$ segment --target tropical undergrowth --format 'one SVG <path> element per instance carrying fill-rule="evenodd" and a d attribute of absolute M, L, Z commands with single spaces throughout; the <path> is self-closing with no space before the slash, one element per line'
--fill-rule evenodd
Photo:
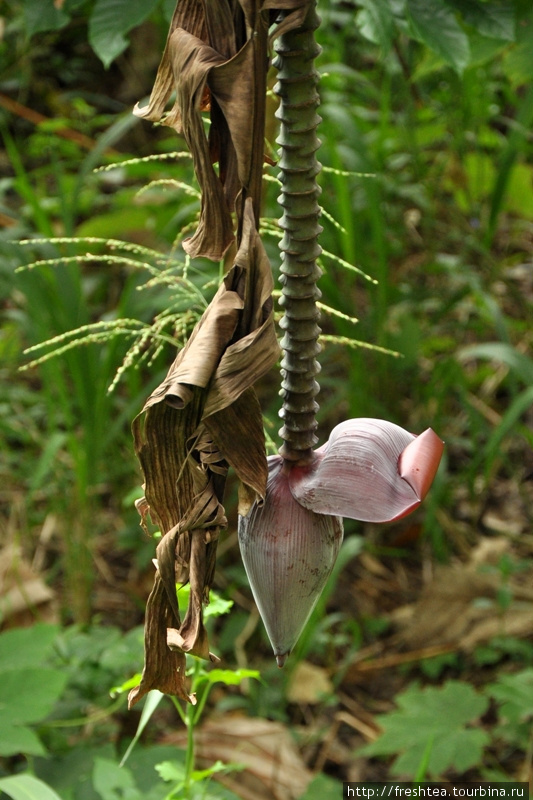
<path fill-rule="evenodd" d="M 46 669 L 62 671 L 43 686 L 42 716 L 13 716 L 13 725 L 36 729 L 52 757 L 45 762 L 27 745 L 2 757 L 4 775 L 24 771 L 29 765 L 66 800 L 71 775 L 85 776 L 87 798 L 144 791 L 164 798 L 170 785 L 154 782 L 153 766 L 176 756 L 156 741 L 179 721 L 170 707 L 121 772 L 117 762 L 136 731 L 107 694 L 141 658 L 139 630 L 125 636 L 117 625 L 140 623 L 141 594 L 131 584 L 151 570 L 152 543 L 139 535 L 133 506 L 138 480 L 131 453 L 129 420 L 166 369 L 164 355 L 180 342 L 216 289 L 223 265 L 189 264 L 176 246 L 176 234 L 193 222 L 198 206 L 189 160 L 171 155 L 176 145 L 161 131 L 149 138 L 130 117 L 128 103 L 90 81 L 89 56 L 69 27 L 66 34 L 76 54 L 67 71 L 57 34 L 35 35 L 40 50 L 15 63 L 3 52 L 2 92 L 15 92 L 23 105 L 37 107 L 50 118 L 36 127 L 13 112 L 1 112 L 5 154 L 1 187 L 2 239 L 2 408 L 2 523 L 8 539 L 39 566 L 62 600 L 62 620 L 93 621 L 90 629 L 56 629 L 42 646 Z M 323 302 L 336 313 L 323 315 L 320 434 L 348 416 L 384 416 L 418 431 L 430 424 L 447 440 L 447 462 L 425 509 L 397 546 L 390 534 L 352 524 L 347 564 L 366 533 L 366 553 L 417 574 L 429 551 L 439 558 L 464 557 L 480 537 L 501 534 L 513 545 L 532 522 L 526 482 L 531 444 L 531 285 L 532 221 L 529 65 L 531 22 L 519 2 L 515 40 L 478 36 L 467 26 L 473 55 L 461 71 L 440 53 L 388 26 L 381 40 L 359 8 L 355 29 L 353 3 L 333 3 L 322 11 L 322 183 Z M 377 720 L 385 732 L 365 756 L 384 773 L 415 778 L 424 763 L 429 777 L 461 773 L 507 778 L 531 750 L 526 728 L 531 710 L 517 700 L 529 685 L 532 658 L 516 640 L 458 657 L 431 671 L 391 669 L 399 710 Z M 298 659 L 337 670 L 387 626 L 379 617 L 363 618 L 352 596 L 347 610 L 340 601 L 341 579 L 312 619 Z M 235 638 L 248 655 L 265 652 L 265 640 L 254 620 L 231 533 L 223 549 L 218 587 L 238 600 L 230 619 L 218 628 L 220 651 L 235 664 Z M 224 700 L 212 694 L 207 707 L 224 706 L 295 723 L 311 719 L 330 727 L 330 711 L 288 700 L 289 682 L 265 667 L 265 682 Z M 418 727 L 428 737 L 466 736 L 462 761 L 424 752 L 422 734 L 404 748 L 409 712 L 429 703 L 436 709 L 463 698 L 465 714 L 446 730 Z M 275 265 L 277 243 L 275 178 L 266 186 L 265 244 Z M 259 389 L 267 405 L 266 432 L 276 439 L 278 399 L 270 381 Z M 51 53 L 48 77 L 64 68 L 63 82 L 39 98 L 39 71 Z M 59 131 L 80 130 L 94 142 L 91 152 Z M 18 371 L 49 351 L 40 345 L 47 340 L 60 356 Z M 328 772 L 343 778 L 352 750 L 342 765 L 326 759 Z M 399 358 L 352 344 L 353 339 L 399 353 Z M 127 62 L 107 73 L 123 88 Z M 123 599 L 113 611 L 111 587 L 117 577 Z M 97 564 L 112 550 L 110 573 Z M 307 742 L 309 764 L 321 748 Z M 139 160 L 157 149 L 162 159 Z M 355 265 L 373 279 L 368 282 L 352 269 Z M 134 356 L 138 368 L 122 370 Z M 126 563 L 134 577 L 123 581 Z M 335 688 L 343 691 L 342 669 Z M 12 31 L 23 23 L 13 15 Z"/>

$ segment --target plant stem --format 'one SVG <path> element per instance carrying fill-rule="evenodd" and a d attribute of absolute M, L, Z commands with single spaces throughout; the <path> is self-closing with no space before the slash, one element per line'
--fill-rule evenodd
<path fill-rule="evenodd" d="M 196 720 L 195 705 L 188 704 L 186 710 L 187 748 L 186 749 L 185 767 L 184 786 L 184 795 L 187 799 L 190 795 L 191 780 L 195 765 L 194 738 L 194 732 Z M 200 660 L 194 657 L 194 668 L 193 675 L 191 679 L 191 690 L 195 692 L 197 680 L 201 667 Z"/>
<path fill-rule="evenodd" d="M 309 10 L 302 26 L 280 36 L 276 44 L 278 80 L 275 90 L 281 101 L 277 115 L 281 122 L 278 143 L 281 148 L 280 162 L 282 190 L 279 201 L 284 210 L 280 224 L 284 232 L 280 247 L 282 254 L 281 276 L 283 317 L 280 324 L 283 330 L 282 391 L 283 404 L 280 414 L 285 423 L 279 433 L 284 442 L 279 451 L 285 462 L 304 464 L 311 461 L 313 447 L 316 443 L 316 413 L 319 406 L 315 399 L 320 387 L 315 379 L 320 367 L 315 358 L 320 350 L 317 300 L 322 296 L 316 284 L 321 272 L 316 261 L 321 252 L 317 237 L 322 230 L 319 222 L 320 208 L 318 202 L 320 190 L 315 179 L 321 167 L 315 156 L 320 143 L 315 131 L 321 118 L 315 113 L 320 101 L 317 90 L 318 74 L 314 67 L 314 59 L 321 52 L 313 35 L 319 24 L 315 2 L 311 2 Z"/>

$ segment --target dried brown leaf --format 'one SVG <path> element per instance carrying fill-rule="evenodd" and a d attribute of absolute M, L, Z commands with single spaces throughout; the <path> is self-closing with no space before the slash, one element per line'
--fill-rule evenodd
<path fill-rule="evenodd" d="M 164 597 L 157 596 L 147 607 L 146 665 L 139 693 L 147 686 L 165 691 L 172 687 L 183 696 L 183 686 L 170 683 L 167 672 L 161 673 L 162 652 L 189 653 L 208 659 L 217 660 L 210 652 L 202 617 L 202 603 L 207 600 L 215 569 L 216 548 L 219 532 L 226 524 L 222 502 L 227 468 L 232 465 L 245 487 L 241 495 L 245 507 L 265 493 L 267 472 L 261 411 L 252 386 L 278 359 L 279 349 L 274 328 L 271 297 L 272 281 L 270 266 L 255 227 L 251 198 L 246 205 L 241 243 L 231 270 L 162 383 L 151 395 L 133 426 L 135 445 L 145 478 L 145 501 L 140 504 L 142 514 L 149 512 L 163 534 L 157 549 L 158 581 L 165 588 Z M 182 623 L 180 618 L 175 585 L 189 580 L 191 588 L 188 610 Z M 148 656 L 151 647 L 156 649 L 156 656 Z"/>
<path fill-rule="evenodd" d="M 273 38 L 302 23 L 309 5 L 308 0 L 281 0 L 274 2 L 243 0 L 239 3 L 220 0 L 186 0 L 178 3 L 171 24 L 165 49 L 148 104 L 141 109 L 138 104 L 133 111 L 139 116 L 173 127 L 184 136 L 191 151 L 196 175 L 202 191 L 200 221 L 194 236 L 184 242 L 184 248 L 192 257 L 199 256 L 220 260 L 233 240 L 232 211 L 236 209 L 239 234 L 246 198 L 252 197 L 255 216 L 259 215 L 261 191 L 265 113 L 269 26 L 280 10 L 287 12 L 272 34 Z M 210 109 L 211 122 L 209 137 L 205 135 L 201 112 Z M 165 110 L 173 90 L 175 94 L 174 105 L 165 117 Z M 219 163 L 218 175 L 213 166 L 214 161 Z"/>
<path fill-rule="evenodd" d="M 129 692 L 128 705 L 130 709 L 151 690 L 156 689 L 164 693 L 174 695 L 189 702 L 195 704 L 196 700 L 194 696 L 188 694 L 185 682 L 185 653 L 177 651 L 170 651 L 167 646 L 167 628 L 170 618 L 166 592 L 158 573 L 147 604 L 145 630 L 145 664 L 140 684 Z"/>
<path fill-rule="evenodd" d="M 231 0 L 180 0 L 176 7 L 162 59 L 148 105 L 134 111 L 140 116 L 172 126 L 186 137 L 202 193 L 200 221 L 195 235 L 183 244 L 189 255 L 221 259 L 233 240 L 232 211 L 236 209 L 238 249 L 232 268 L 161 385 L 153 392 L 133 426 L 135 446 L 145 477 L 145 499 L 139 507 L 144 519 L 149 510 L 163 537 L 158 547 L 156 583 L 147 610 L 146 661 L 141 685 L 132 694 L 132 703 L 153 686 L 186 698 L 180 661 L 163 667 L 164 655 L 183 658 L 186 652 L 212 659 L 202 618 L 202 604 L 207 600 L 214 573 L 217 541 L 220 529 L 226 524 L 222 502 L 228 465 L 232 466 L 243 484 L 239 499 L 244 510 L 265 494 L 267 474 L 262 416 L 252 385 L 273 366 L 279 355 L 273 320 L 271 269 L 256 229 L 261 193 L 266 86 L 268 29 L 279 8 L 298 14 L 308 3 L 287 0 L 275 6 L 268 3 Z M 184 620 L 180 620 L 175 584 L 189 580 L 191 588 L 189 604 Z M 211 116 L 209 136 L 205 135 L 201 112 L 208 108 Z M 176 96 L 173 108 L 163 117 L 173 90 Z M 179 668 L 179 680 L 169 674 Z M 212 165 L 218 161 L 218 174 Z"/>

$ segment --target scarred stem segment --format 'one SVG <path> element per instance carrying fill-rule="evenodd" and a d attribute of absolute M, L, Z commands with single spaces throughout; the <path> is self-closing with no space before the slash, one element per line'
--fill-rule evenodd
<path fill-rule="evenodd" d="M 282 254 L 281 276 L 283 317 L 280 324 L 284 334 L 281 342 L 283 350 L 281 395 L 283 402 L 280 414 L 284 422 L 279 434 L 284 441 L 279 452 L 286 462 L 305 464 L 311 461 L 313 448 L 316 443 L 316 413 L 319 406 L 315 399 L 320 387 L 315 379 L 320 369 L 316 357 L 320 350 L 317 301 L 321 294 L 316 284 L 321 272 L 316 261 L 321 252 L 317 237 L 322 230 L 319 223 L 320 209 L 318 202 L 320 191 L 316 179 L 321 167 L 315 156 L 321 143 L 315 134 L 320 118 L 316 112 L 320 100 L 317 91 L 318 75 L 314 67 L 314 60 L 320 52 L 314 34 L 319 22 L 314 1 L 302 26 L 281 36 L 277 42 L 275 65 L 278 71 L 278 82 L 274 90 L 281 100 L 277 115 L 281 122 L 278 143 L 280 147 L 280 178 L 283 188 L 279 200 L 284 211 L 280 224 L 284 232 L 280 247 Z"/>

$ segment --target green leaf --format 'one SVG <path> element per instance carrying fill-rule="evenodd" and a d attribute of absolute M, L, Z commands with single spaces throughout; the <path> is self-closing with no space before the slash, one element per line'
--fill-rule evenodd
<path fill-rule="evenodd" d="M 26 668 L 19 670 L 6 670 L 0 673 L 0 717 L 3 723 L 9 723 L 13 724 L 38 722 L 49 715 L 64 689 L 68 675 L 64 672 L 49 668 Z"/>
<path fill-rule="evenodd" d="M 470 61 L 470 51 L 468 37 L 459 24 L 453 11 L 441 0 L 407 0 L 407 9 L 414 35 L 421 41 L 443 58 L 445 62 L 454 67 L 458 73 L 461 73 Z"/>
<path fill-rule="evenodd" d="M 18 670 L 3 670 L 0 674 L 0 717 L 2 724 L 0 735 L 0 755 L 8 756 L 20 753 L 35 755 L 43 755 L 46 751 L 36 734 L 24 724 L 39 722 L 49 714 L 63 691 L 67 680 L 66 673 L 47 668 L 37 669 L 31 667 Z"/>
<path fill-rule="evenodd" d="M 166 761 L 159 764 L 157 764 L 155 768 L 163 781 L 168 782 L 183 783 L 185 776 L 185 765 L 174 761 Z"/>
<path fill-rule="evenodd" d="M 34 731 L 27 727 L 22 725 L 13 725 L 8 722 L 3 721 L 0 731 L 0 756 L 7 757 L 22 754 L 36 756 L 42 756 L 46 755 L 46 750 L 42 743 Z"/>
<path fill-rule="evenodd" d="M 239 685 L 245 678 L 252 678 L 260 680 L 260 674 L 258 670 L 243 669 L 233 670 L 216 668 L 202 675 L 202 680 L 205 680 L 209 683 L 221 682 L 226 685 Z"/>
<path fill-rule="evenodd" d="M 37 759 L 34 764 L 36 776 L 54 788 L 66 800 L 97 800 L 92 784 L 93 771 L 95 762 L 98 757 L 113 760 L 115 753 L 114 744 L 109 743 L 104 745 L 92 746 L 86 739 L 82 738 L 77 743 L 62 752 L 58 749 L 54 750 L 53 757 Z"/>
<path fill-rule="evenodd" d="M 533 14 L 531 11 L 529 15 L 518 27 L 516 41 L 516 45 L 509 49 L 503 60 L 503 65 L 504 71 L 514 87 L 526 84 L 530 84 L 533 71 Z"/>
<path fill-rule="evenodd" d="M 159 691 L 154 689 L 147 694 L 139 721 L 136 733 L 132 741 L 128 747 L 120 763 L 120 767 L 123 767 L 129 757 L 148 722 L 159 704 L 165 695 Z"/>
<path fill-rule="evenodd" d="M 363 36 L 369 40 L 380 46 L 385 53 L 389 51 L 391 46 L 395 28 L 394 23 L 394 16 L 390 4 L 384 0 L 361 0 L 360 4 L 363 8 L 357 15 L 356 22 Z"/>
<path fill-rule="evenodd" d="M 221 616 L 229 613 L 234 604 L 234 601 L 225 599 L 213 592 L 210 592 L 209 597 L 209 604 L 204 607 L 204 618 L 215 617 Z"/>
<path fill-rule="evenodd" d="M 7 669 L 13 670 L 35 665 L 37 660 L 41 664 L 51 650 L 53 643 L 59 632 L 59 627 L 54 625 L 38 623 L 30 627 L 10 630 L 0 634 L 0 672 Z"/>
<path fill-rule="evenodd" d="M 515 13 L 513 3 L 478 2 L 480 0 L 447 0 L 448 4 L 461 13 L 464 21 L 478 32 L 486 37 L 511 41 L 515 40 Z"/>
<path fill-rule="evenodd" d="M 59 30 L 69 22 L 70 16 L 62 9 L 56 7 L 52 0 L 24 0 L 23 9 L 24 20 L 27 33 L 31 36 L 39 32 Z"/>
<path fill-rule="evenodd" d="M 305 793 L 301 796 L 300 800 L 316 800 L 316 798 L 321 798 L 321 800 L 337 800 L 343 796 L 343 788 L 342 783 L 322 773 L 317 775 L 308 785 Z"/>
<path fill-rule="evenodd" d="M 118 695 L 123 693 L 128 692 L 139 684 L 142 678 L 142 673 L 137 673 L 125 681 L 121 685 L 113 686 L 110 690 L 110 694 L 112 698 Z"/>
<path fill-rule="evenodd" d="M 209 603 L 204 608 L 204 619 L 221 616 L 229 613 L 234 604 L 233 600 L 227 600 L 223 598 L 214 591 L 210 591 L 209 596 Z M 177 594 L 181 612 L 185 613 L 189 601 L 190 591 L 190 584 L 186 584 L 177 586 Z"/>
<path fill-rule="evenodd" d="M 528 386 L 533 384 L 533 359 L 522 353 L 510 344 L 499 342 L 487 342 L 460 348 L 456 356 L 462 361 L 473 359 L 481 359 L 493 361 L 501 363 L 507 366 L 511 370 Z"/>
<path fill-rule="evenodd" d="M 488 699 L 476 693 L 470 685 L 459 681 L 450 681 L 441 688 L 430 687 L 422 689 L 414 685 L 397 697 L 398 710 L 379 717 L 377 721 L 384 731 L 383 735 L 373 743 L 361 749 L 358 753 L 368 756 L 400 754 L 392 768 L 392 773 L 415 776 L 427 750 L 428 739 L 433 742 L 427 765 L 427 774 L 437 776 L 447 769 L 454 768 L 461 772 L 480 762 L 484 746 L 490 741 L 485 731 L 466 727 L 484 713 L 488 705 Z"/>
<path fill-rule="evenodd" d="M 216 762 L 209 767 L 203 770 L 193 770 L 191 777 L 192 781 L 200 783 L 207 780 L 213 775 L 221 772 L 226 773 L 236 771 L 241 771 L 247 768 L 245 764 L 232 763 L 226 764 L 218 759 Z"/>
<path fill-rule="evenodd" d="M 481 456 L 478 460 L 479 467 L 484 464 L 486 476 L 490 471 L 491 465 L 501 450 L 501 443 L 504 438 L 516 430 L 516 426 L 520 419 L 533 405 L 533 386 L 530 387 L 517 395 L 503 416 L 500 422 L 491 435 L 482 451 Z"/>
<path fill-rule="evenodd" d="M 52 0 L 23 0 L 23 13 L 26 29 L 29 36 L 39 32 L 52 31 L 57 31 L 64 27 L 71 20 L 71 12 L 81 5 L 86 0 L 67 0 L 60 9 Z"/>
<path fill-rule="evenodd" d="M 30 775 L 23 774 L 0 779 L 0 792 L 4 792 L 13 800 L 62 800 L 60 796 L 42 781 Z"/>
<path fill-rule="evenodd" d="M 496 683 L 490 684 L 487 688 L 487 693 L 500 704 L 499 716 L 515 723 L 521 723 L 529 721 L 533 716 L 533 668 L 528 668 L 516 674 L 500 677 Z"/>
<path fill-rule="evenodd" d="M 150 14 L 159 0 L 97 0 L 89 21 L 89 42 L 106 67 L 125 50 L 128 44 L 126 34 L 133 28 L 141 24 Z"/>
<path fill-rule="evenodd" d="M 133 777 L 127 768 L 121 768 L 116 762 L 102 758 L 96 758 L 93 771 L 93 785 L 95 790 L 100 796 L 102 800 L 142 800 L 142 796 L 135 784 Z"/>

